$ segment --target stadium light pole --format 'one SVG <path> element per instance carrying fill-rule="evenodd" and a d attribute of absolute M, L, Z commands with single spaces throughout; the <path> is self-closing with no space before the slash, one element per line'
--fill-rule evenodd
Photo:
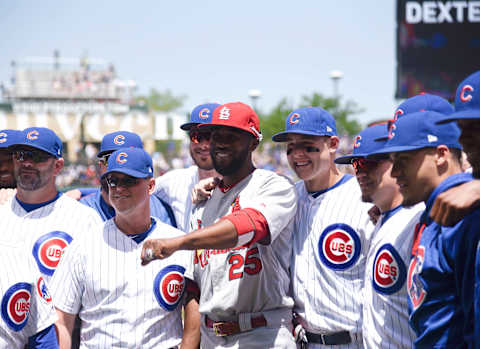
<path fill-rule="evenodd" d="M 257 102 L 259 98 L 260 98 L 262 94 L 260 90 L 256 89 L 253 89 L 249 90 L 248 94 L 251 100 L 252 106 L 255 111 L 256 113 L 257 111 Z"/>
<path fill-rule="evenodd" d="M 338 70 L 332 70 L 330 73 L 330 77 L 333 83 L 333 97 L 336 99 L 340 98 L 339 97 L 339 82 L 343 77 L 343 72 Z"/>

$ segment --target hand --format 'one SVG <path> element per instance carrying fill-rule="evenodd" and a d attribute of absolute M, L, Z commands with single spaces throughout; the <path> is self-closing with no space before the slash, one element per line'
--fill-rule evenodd
<path fill-rule="evenodd" d="M 143 246 L 141 255 L 142 265 L 146 265 L 153 260 L 158 259 L 164 259 L 168 257 L 178 250 L 180 249 L 180 238 L 171 238 L 169 239 L 156 239 L 146 240 Z"/>
<path fill-rule="evenodd" d="M 450 189 L 449 190 L 438 195 L 431 210 L 430 215 L 433 220 L 439 224 L 445 226 L 452 226 L 456 224 L 474 209 L 480 202 L 480 180 L 475 180 Z"/>
<path fill-rule="evenodd" d="M 81 191 L 77 189 L 73 189 L 68 191 L 64 194 L 78 201 L 79 200 L 81 199 Z"/>
<path fill-rule="evenodd" d="M 211 177 L 201 180 L 196 184 L 192 190 L 192 200 L 193 204 L 197 204 L 210 198 L 212 190 L 219 184 L 221 178 L 215 177 Z"/>
<path fill-rule="evenodd" d="M 0 204 L 3 204 L 16 194 L 16 189 L 14 189 L 8 188 L 10 189 L 3 188 L 5 189 L 0 189 Z"/>

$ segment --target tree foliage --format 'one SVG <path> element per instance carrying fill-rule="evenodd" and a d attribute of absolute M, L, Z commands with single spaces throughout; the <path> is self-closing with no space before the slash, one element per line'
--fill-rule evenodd
<path fill-rule="evenodd" d="M 137 103 L 146 105 L 150 111 L 171 111 L 179 108 L 183 106 L 184 101 L 187 97 L 185 95 L 175 96 L 168 88 L 164 91 L 159 91 L 153 88 L 152 88 L 147 96 L 139 96 L 135 99 Z"/>
<path fill-rule="evenodd" d="M 270 140 L 272 135 L 285 129 L 285 120 L 288 114 L 298 107 L 318 106 L 326 110 L 332 114 L 336 121 L 338 133 L 352 136 L 358 133 L 362 129 L 361 125 L 357 120 L 352 118 L 352 115 L 362 112 L 355 102 L 349 100 L 344 102 L 339 98 L 325 97 L 317 92 L 310 95 L 304 95 L 299 105 L 295 107 L 284 98 L 268 113 L 262 115 L 262 120 L 261 124 L 262 132 L 266 140 Z"/>

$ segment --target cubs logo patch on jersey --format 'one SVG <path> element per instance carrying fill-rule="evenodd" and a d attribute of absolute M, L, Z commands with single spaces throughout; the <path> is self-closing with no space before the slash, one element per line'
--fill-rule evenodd
<path fill-rule="evenodd" d="M 29 314 L 31 298 L 31 291 L 32 287 L 29 283 L 21 282 L 15 284 L 8 289 L 3 296 L 1 304 L 1 312 L 2 318 L 8 326 L 8 327 L 17 332 L 22 330 L 27 323 Z"/>
<path fill-rule="evenodd" d="M 69 245 L 73 239 L 71 236 L 64 232 L 60 231 L 54 231 L 41 236 L 35 243 L 32 252 L 35 259 L 41 272 L 44 274 L 51 276 L 54 272 L 64 252 L 65 247 Z"/>
<path fill-rule="evenodd" d="M 44 277 L 39 277 L 36 284 L 36 289 L 39 295 L 44 302 L 48 304 L 49 303 L 51 303 L 52 299 L 45 281 L 43 278 Z"/>
<path fill-rule="evenodd" d="M 320 237 L 318 245 L 320 259 L 329 268 L 336 270 L 343 270 L 352 266 L 359 259 L 361 248 L 361 242 L 359 236 L 353 228 L 346 224 L 341 223 L 337 223 L 329 226 L 323 231 Z"/>
<path fill-rule="evenodd" d="M 386 244 L 381 246 L 376 255 L 373 264 L 372 283 L 375 290 L 380 293 L 385 294 L 392 294 L 400 290 L 405 282 L 406 278 L 406 267 L 398 252 L 396 250 L 391 244 Z"/>
<path fill-rule="evenodd" d="M 155 296 L 160 306 L 167 311 L 173 311 L 177 306 L 183 294 L 185 287 L 185 277 L 184 279 L 185 268 L 178 265 L 169 265 L 160 271 L 155 278 L 153 287 Z"/>
<path fill-rule="evenodd" d="M 423 246 L 419 246 L 417 250 L 417 254 L 412 258 L 409 267 L 408 274 L 408 278 L 407 285 L 409 298 L 411 302 L 413 309 L 416 310 L 423 302 L 427 294 L 424 288 L 424 285 L 420 278 L 423 266 L 425 254 L 425 249 Z"/>

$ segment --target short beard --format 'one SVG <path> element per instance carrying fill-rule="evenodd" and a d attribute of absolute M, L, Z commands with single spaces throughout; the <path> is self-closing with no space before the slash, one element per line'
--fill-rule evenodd
<path fill-rule="evenodd" d="M 244 165 L 249 155 L 248 146 L 245 149 L 232 158 L 230 162 L 227 166 L 223 167 L 216 162 L 213 151 L 212 146 L 210 151 L 212 159 L 213 165 L 216 171 L 223 176 L 229 176 L 233 175 L 241 169 Z"/>
<path fill-rule="evenodd" d="M 362 194 L 362 200 L 363 202 L 372 203 L 373 201 L 372 197 L 366 194 L 364 194 L 366 195 Z"/>
<path fill-rule="evenodd" d="M 21 169 L 15 170 L 15 178 L 17 183 L 17 187 L 25 191 L 35 191 L 44 187 L 48 184 L 53 174 L 54 163 L 52 163 L 50 167 L 46 170 L 41 172 L 36 169 L 36 176 L 30 175 L 28 180 L 23 179 L 21 173 Z"/>

